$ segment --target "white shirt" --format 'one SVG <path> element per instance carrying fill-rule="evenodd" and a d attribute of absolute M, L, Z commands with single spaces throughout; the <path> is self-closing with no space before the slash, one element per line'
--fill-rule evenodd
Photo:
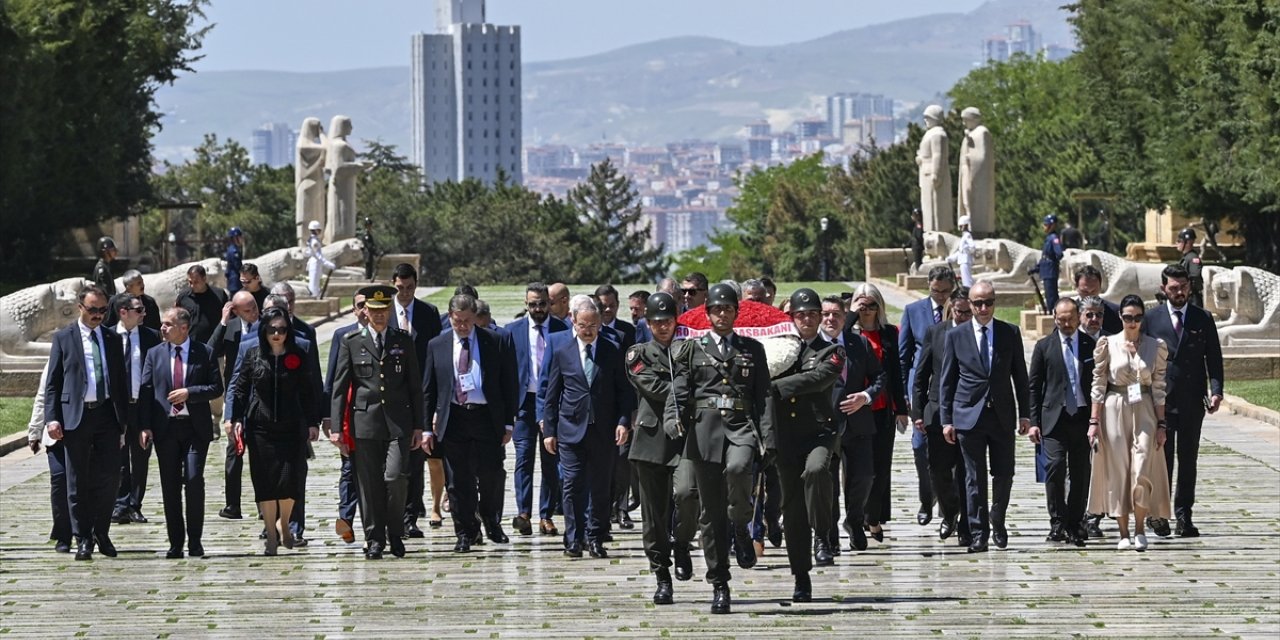
<path fill-rule="evenodd" d="M 467 403 L 472 404 L 488 404 L 483 391 L 483 380 L 480 362 L 480 352 L 475 332 L 468 336 L 470 361 L 469 370 L 475 388 L 467 392 Z M 462 352 L 462 339 L 455 331 L 453 342 L 453 360 L 455 372 L 455 378 L 460 381 L 460 372 L 456 370 L 459 357 Z"/>
<path fill-rule="evenodd" d="M 988 369 L 994 357 L 994 318 L 986 325 L 981 324 L 975 315 L 972 321 L 974 335 L 979 354 L 982 352 L 982 342 L 984 338 L 982 331 L 982 327 L 988 327 L 986 337 L 988 352 L 988 362 L 984 363 Z"/>
<path fill-rule="evenodd" d="M 190 337 L 185 341 L 180 345 L 174 345 L 170 344 L 170 354 L 169 358 L 170 370 L 170 382 L 173 382 L 174 366 L 176 365 L 174 346 L 181 346 L 182 361 L 184 366 L 183 375 L 184 386 L 190 373 L 190 365 L 189 363 L 191 355 L 190 349 L 191 343 Z M 190 416 L 188 404 L 184 403 L 183 408 L 175 413 L 171 413 L 172 416 Z"/>
<path fill-rule="evenodd" d="M 141 374 L 143 366 L 141 359 L 140 341 L 138 329 L 128 330 L 121 324 L 116 324 L 117 331 L 121 336 L 122 344 L 129 347 L 129 351 L 124 356 L 129 362 L 130 372 L 130 398 L 134 400 L 138 399 L 141 382 Z"/>
<path fill-rule="evenodd" d="M 537 346 L 540 333 L 539 327 L 541 325 L 544 342 L 549 343 L 549 317 L 540 325 L 530 319 L 528 323 L 529 356 L 530 364 L 530 371 L 528 392 L 537 393 L 540 379 L 542 372 L 543 361 L 537 359 Z"/>
<path fill-rule="evenodd" d="M 413 317 L 412 311 L 413 303 L 411 300 L 407 306 L 400 303 L 398 297 L 393 299 L 393 306 L 395 310 L 392 327 L 401 328 L 401 321 L 403 318 L 412 335 L 413 327 L 412 321 Z"/>
<path fill-rule="evenodd" d="M 99 346 L 104 367 L 102 374 L 105 388 L 109 397 L 110 382 L 107 374 L 105 344 L 101 327 L 90 330 L 82 321 L 77 320 L 84 354 L 86 378 L 84 402 L 88 403 L 108 399 L 97 397 L 96 376 L 93 357 L 93 344 L 90 338 L 91 334 L 95 335 Z"/>

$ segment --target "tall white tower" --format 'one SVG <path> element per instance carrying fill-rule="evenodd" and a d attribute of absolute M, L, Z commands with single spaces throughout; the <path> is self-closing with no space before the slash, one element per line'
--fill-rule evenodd
<path fill-rule="evenodd" d="M 437 0 L 438 33 L 412 35 L 412 160 L 421 167 L 429 183 L 473 177 L 489 183 L 494 182 L 501 170 L 514 183 L 522 183 L 521 150 L 522 141 L 520 32 L 518 26 L 496 26 L 485 22 L 484 0 Z"/>

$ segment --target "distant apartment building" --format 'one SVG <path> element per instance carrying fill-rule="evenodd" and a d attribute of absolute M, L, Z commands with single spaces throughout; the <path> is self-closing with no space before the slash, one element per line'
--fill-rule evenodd
<path fill-rule="evenodd" d="M 744 150 L 742 144 L 722 143 L 716 146 L 714 154 L 714 161 L 717 166 L 727 171 L 732 171 L 742 164 L 744 160 Z"/>
<path fill-rule="evenodd" d="M 548 175 L 553 171 L 560 168 L 573 166 L 574 154 L 572 148 L 564 145 L 547 145 L 541 146 L 526 147 L 523 151 L 524 159 L 523 163 L 525 175 L 534 175 L 543 176 Z"/>
<path fill-rule="evenodd" d="M 474 178 L 493 183 L 501 171 L 516 185 L 523 182 L 521 91 L 521 47 L 519 26 L 496 26 L 486 22 L 484 0 L 437 0 L 437 34 L 418 33 L 411 37 L 412 161 L 421 167 L 428 182 Z"/>
<path fill-rule="evenodd" d="M 292 165 L 294 161 L 295 149 L 298 133 L 285 123 L 266 123 L 251 133 L 250 157 L 253 164 L 264 164 L 273 168 L 277 168 Z"/>
<path fill-rule="evenodd" d="M 828 125 L 828 121 L 823 118 L 806 118 L 798 120 L 793 124 L 793 128 L 795 136 L 800 139 L 815 138 L 826 136 L 831 130 Z"/>
<path fill-rule="evenodd" d="M 881 94 L 855 93 L 837 93 L 828 96 L 826 100 L 827 112 L 826 124 L 832 137 L 837 141 L 846 145 L 855 146 L 868 142 L 874 137 L 877 145 L 886 146 L 894 141 L 895 133 L 893 123 L 894 100 Z M 888 121 L 887 130 L 884 122 Z"/>
<path fill-rule="evenodd" d="M 1004 33 L 982 40 L 982 62 L 1006 62 L 1016 55 L 1022 54 L 1032 58 L 1043 52 L 1045 59 L 1052 61 L 1062 60 L 1072 54 L 1072 48 L 1058 44 L 1042 45 L 1042 37 L 1034 28 L 1030 22 L 1024 20 L 1007 25 Z"/>

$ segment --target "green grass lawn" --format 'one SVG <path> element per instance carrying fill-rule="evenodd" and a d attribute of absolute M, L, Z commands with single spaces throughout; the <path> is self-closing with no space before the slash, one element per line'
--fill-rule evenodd
<path fill-rule="evenodd" d="M 1228 380 L 1225 384 L 1225 392 L 1242 398 L 1253 404 L 1280 412 L 1280 383 L 1274 380 L 1252 380 L 1232 381 Z"/>
<path fill-rule="evenodd" d="M 26 431 L 32 408 L 33 402 L 33 397 L 0 397 L 0 438 Z"/>

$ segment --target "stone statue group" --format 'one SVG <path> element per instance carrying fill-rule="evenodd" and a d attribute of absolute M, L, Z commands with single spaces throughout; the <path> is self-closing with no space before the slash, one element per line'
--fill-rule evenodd
<path fill-rule="evenodd" d="M 971 106 L 960 112 L 966 131 L 959 158 L 959 188 L 956 194 L 955 218 L 952 217 L 952 191 L 948 135 L 941 124 L 944 116 L 942 106 L 931 105 L 923 112 L 926 128 L 916 156 L 921 194 L 920 212 L 924 231 L 949 232 L 956 228 L 956 221 L 963 216 L 969 216 L 971 233 L 978 238 L 994 236 L 995 230 L 995 149 L 991 132 L 983 125 L 980 110 Z"/>
<path fill-rule="evenodd" d="M 332 117 L 328 135 L 324 131 L 318 118 L 308 117 L 303 122 L 296 145 L 295 155 L 296 235 L 299 245 L 305 246 L 309 237 L 309 228 L 313 222 L 323 225 L 323 244 L 354 237 L 356 230 L 356 178 L 365 166 L 347 140 L 352 131 L 351 119 L 343 114 Z"/>

